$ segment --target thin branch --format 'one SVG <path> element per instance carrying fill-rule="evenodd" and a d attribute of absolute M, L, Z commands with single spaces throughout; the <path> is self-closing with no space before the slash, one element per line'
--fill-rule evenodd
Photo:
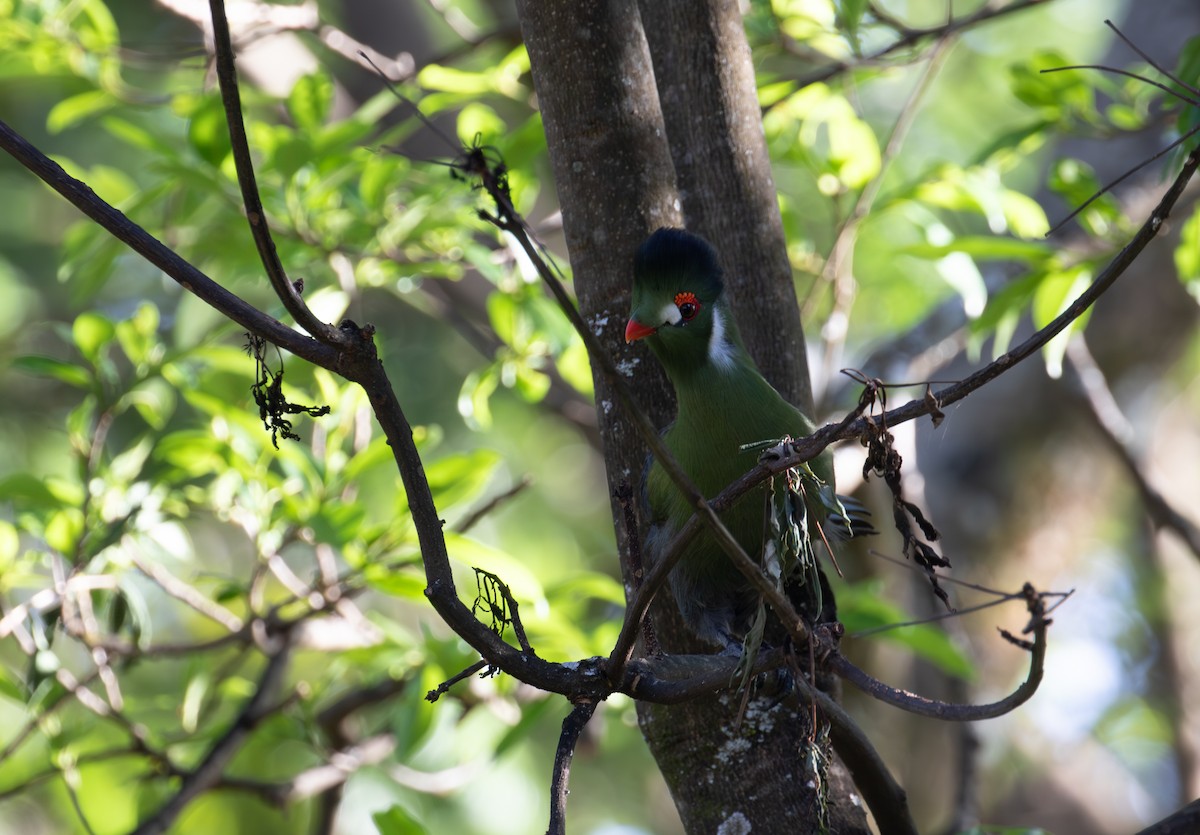
<path fill-rule="evenodd" d="M 1100 368 L 1096 364 L 1084 340 L 1080 337 L 1071 341 L 1067 350 L 1068 366 L 1074 370 L 1080 386 L 1079 395 L 1086 405 L 1088 414 L 1106 442 L 1134 481 L 1146 512 L 1155 528 L 1171 530 L 1182 539 L 1195 558 L 1200 559 L 1200 529 L 1170 503 L 1165 496 L 1150 483 L 1132 447 L 1133 429 L 1117 403 Z"/>
<path fill-rule="evenodd" d="M 837 76 L 860 67 L 873 65 L 899 51 L 915 45 L 926 39 L 942 37 L 967 29 L 984 22 L 1041 5 L 1050 0 L 1019 0 L 1004 6 L 985 4 L 976 12 L 935 27 L 920 29 L 902 29 L 898 39 L 868 56 L 854 61 L 841 61 L 833 63 L 796 81 L 794 89 L 798 90 L 815 83 L 827 81 Z"/>
<path fill-rule="evenodd" d="M 1153 59 L 1122 33 L 1119 28 L 1114 25 L 1111 20 L 1107 19 L 1104 22 L 1126 45 L 1147 62 L 1150 66 L 1169 79 L 1200 98 L 1200 89 L 1193 87 L 1162 67 Z"/>
<path fill-rule="evenodd" d="M 1109 182 L 1077 207 L 1073 211 L 1047 231 L 1046 237 L 1051 236 L 1084 210 L 1087 206 L 1148 165 L 1167 154 L 1200 132 L 1200 126 L 1197 126 L 1168 145 L 1150 157 L 1131 168 L 1115 179 Z"/>
<path fill-rule="evenodd" d="M 340 787 L 362 768 L 378 764 L 392 754 L 396 747 L 396 738 L 390 733 L 383 733 L 368 738 L 357 744 L 332 753 L 327 763 L 305 770 L 274 790 L 275 801 L 284 809 L 298 801 L 304 800 Z"/>
<path fill-rule="evenodd" d="M 157 584 L 165 593 L 187 605 L 199 613 L 221 625 L 231 632 L 238 632 L 244 627 L 244 621 L 232 612 L 207 597 L 190 585 L 176 577 L 159 564 L 145 561 L 141 557 L 133 556 L 133 563 L 142 573 Z"/>
<path fill-rule="evenodd" d="M 430 702 L 435 702 L 443 694 L 447 692 L 455 684 L 471 676 L 484 670 L 488 667 L 487 661 L 481 659 L 438 685 L 438 687 L 427 692 L 425 699 Z"/>
<path fill-rule="evenodd" d="M 531 476 L 523 475 L 513 486 L 492 498 L 472 511 L 465 517 L 454 525 L 452 529 L 457 533 L 461 534 L 465 533 L 498 508 L 517 496 L 530 486 L 533 482 Z"/>
<path fill-rule="evenodd" d="M 1044 672 L 1047 628 L 1051 622 L 1046 616 L 1043 596 L 1037 593 L 1027 582 L 1022 593 L 1030 613 L 1030 622 L 1023 631 L 1034 635 L 1033 642 L 1021 641 L 1002 631 L 1002 635 L 1008 640 L 1030 651 L 1030 667 L 1025 681 L 1010 695 L 998 701 L 986 705 L 955 704 L 929 699 L 910 692 L 893 688 L 875 679 L 851 663 L 836 649 L 827 658 L 827 668 L 851 683 L 872 697 L 914 714 L 947 721 L 977 721 L 994 718 L 1010 712 L 1033 696 L 1041 682 Z"/>
<path fill-rule="evenodd" d="M 296 286 L 288 279 L 273 242 L 257 185 L 241 111 L 240 95 L 234 56 L 223 0 L 210 0 L 212 20 L 216 71 L 230 135 L 232 152 L 245 210 L 253 238 L 266 274 L 277 295 L 299 326 L 325 344 L 346 345 L 349 338 L 338 329 L 317 319 L 304 302 Z"/>
<path fill-rule="evenodd" d="M 370 685 L 353 689 L 341 695 L 334 701 L 319 711 L 316 717 L 316 724 L 337 740 L 339 745 L 345 740 L 340 738 L 339 727 L 346 718 L 366 707 L 386 701 L 402 693 L 412 683 L 410 678 L 393 678 L 389 677 Z"/>
<path fill-rule="evenodd" d="M 1132 78 L 1162 90 L 1169 95 L 1194 106 L 1200 106 L 1200 101 L 1193 99 L 1162 83 L 1137 73 L 1104 65 L 1071 65 L 1059 67 L 1045 68 L 1039 71 L 1042 75 L 1072 70 L 1092 69 Z"/>
<path fill-rule="evenodd" d="M 556 752 L 550 792 L 551 798 L 550 816 L 547 835 L 566 835 L 566 806 L 571 762 L 576 745 L 583 730 L 598 706 L 598 702 L 589 699 L 577 701 L 569 715 L 564 720 Z"/>
<path fill-rule="evenodd" d="M 203 793 L 218 783 L 223 776 L 226 767 L 260 722 L 275 712 L 270 703 L 283 680 L 290 654 L 290 642 L 286 634 L 278 638 L 280 645 L 269 657 L 265 668 L 256 683 L 253 696 L 248 700 L 225 733 L 218 738 L 196 769 L 185 776 L 175 794 L 151 816 L 139 824 L 132 835 L 162 835 L 168 831 L 187 805 Z"/>

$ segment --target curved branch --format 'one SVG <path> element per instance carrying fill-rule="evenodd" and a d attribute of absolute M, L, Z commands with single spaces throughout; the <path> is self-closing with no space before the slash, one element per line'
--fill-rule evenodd
<path fill-rule="evenodd" d="M 598 702 L 590 699 L 576 702 L 570 714 L 564 719 L 560 737 L 556 752 L 551 787 L 551 804 L 550 817 L 547 835 L 566 835 L 566 806 L 570 768 L 575 747 L 582 732 L 598 706 Z"/>
<path fill-rule="evenodd" d="M 1010 712 L 1033 696 L 1041 682 L 1044 672 L 1047 628 L 1052 621 L 1046 617 L 1043 599 L 1027 582 L 1022 592 L 1032 617 L 1024 632 L 1033 632 L 1034 638 L 1032 643 L 1021 641 L 1003 631 L 1004 638 L 1030 650 L 1030 668 L 1025 681 L 1010 695 L 998 701 L 983 705 L 955 704 L 929 699 L 907 691 L 891 687 L 875 679 L 857 667 L 835 650 L 829 656 L 826 663 L 828 669 L 856 686 L 872 697 L 914 714 L 949 721 L 977 721 L 994 718 Z"/>
<path fill-rule="evenodd" d="M 217 76 L 231 141 L 231 148 L 243 201 L 251 232 L 263 266 L 274 290 L 295 321 L 309 333 L 324 343 L 338 345 L 347 345 L 347 337 L 336 328 L 317 319 L 302 299 L 296 286 L 288 279 L 273 242 L 257 185 L 242 116 L 235 62 L 223 0 L 210 0 Z"/>

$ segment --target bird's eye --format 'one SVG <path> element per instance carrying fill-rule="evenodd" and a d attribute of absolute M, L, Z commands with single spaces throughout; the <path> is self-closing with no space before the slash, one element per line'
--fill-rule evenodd
<path fill-rule="evenodd" d="M 683 321 L 689 321 L 695 317 L 699 311 L 701 306 L 694 293 L 688 292 L 684 292 L 676 295 L 675 302 Z"/>

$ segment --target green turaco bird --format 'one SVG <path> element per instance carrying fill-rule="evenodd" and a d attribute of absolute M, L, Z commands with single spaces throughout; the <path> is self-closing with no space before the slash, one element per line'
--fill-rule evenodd
<path fill-rule="evenodd" d="M 703 494 L 710 499 L 753 467 L 763 447 L 742 450 L 743 445 L 806 436 L 814 425 L 767 382 L 744 347 L 725 295 L 721 269 L 715 251 L 705 240 L 684 230 L 664 228 L 651 235 L 635 255 L 632 313 L 625 331 L 626 341 L 644 340 L 662 364 L 677 394 L 678 416 L 663 434 L 666 445 Z M 737 652 L 760 606 L 759 596 L 707 532 L 699 534 L 670 575 L 670 585 L 681 614 L 696 636 L 724 651 Z M 644 497 L 650 525 L 643 548 L 653 562 L 692 513 L 692 508 L 656 460 L 646 475 Z M 763 488 L 750 493 L 722 515 L 722 520 L 752 559 L 762 556 L 767 528 Z M 831 462 L 827 453 L 811 463 L 813 472 L 832 490 Z M 810 523 L 810 534 L 816 543 L 845 523 L 835 519 L 831 526 L 822 521 L 822 534 Z M 805 613 L 810 620 L 832 619 L 832 611 Z M 807 513 L 809 520 L 828 513 L 828 501 L 820 513 Z M 814 568 L 808 577 L 825 581 Z"/>

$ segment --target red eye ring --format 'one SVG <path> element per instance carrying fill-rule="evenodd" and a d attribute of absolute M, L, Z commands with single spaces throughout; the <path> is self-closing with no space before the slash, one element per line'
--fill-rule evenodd
<path fill-rule="evenodd" d="M 681 292 L 676 295 L 674 301 L 681 315 L 683 321 L 689 321 L 697 315 L 701 307 L 701 305 L 693 292 Z"/>

